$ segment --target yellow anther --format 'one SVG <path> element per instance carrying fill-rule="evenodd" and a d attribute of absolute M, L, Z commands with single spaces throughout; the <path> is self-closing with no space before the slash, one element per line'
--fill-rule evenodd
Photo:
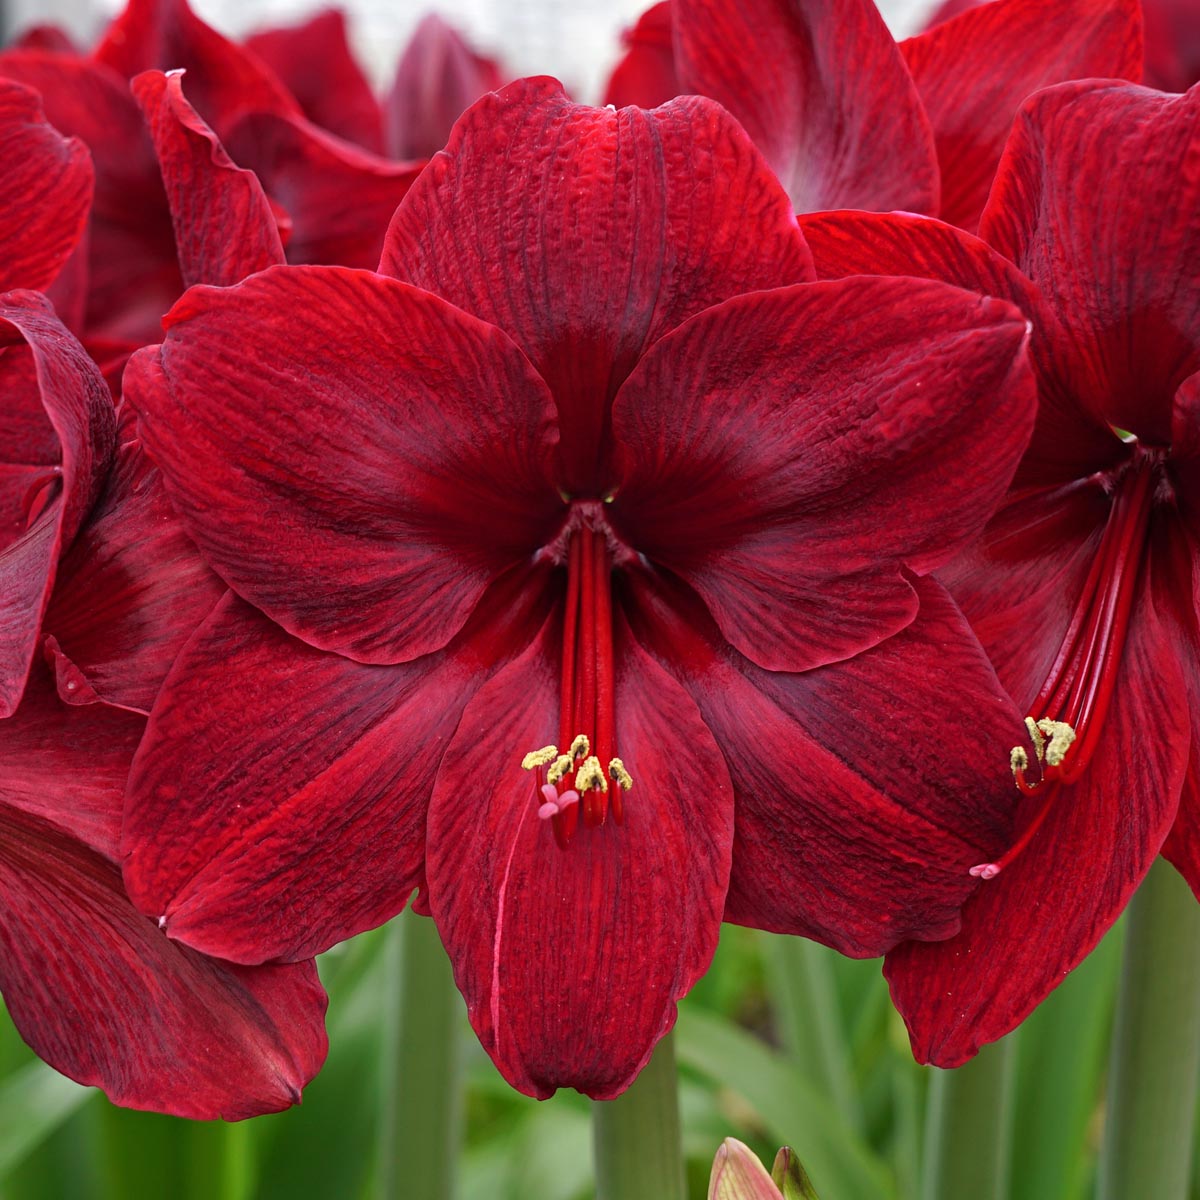
<path fill-rule="evenodd" d="M 1048 766 L 1057 766 L 1061 764 L 1067 752 L 1077 737 L 1073 727 L 1065 722 L 1043 719 L 1037 722 L 1037 727 L 1048 739 L 1045 751 L 1045 761 Z"/>
<path fill-rule="evenodd" d="M 608 773 L 610 778 L 625 791 L 629 791 L 633 785 L 633 781 L 622 760 L 618 757 L 614 757 L 608 764 Z"/>
<path fill-rule="evenodd" d="M 588 756 L 578 769 L 575 776 L 575 789 L 581 793 L 592 788 L 607 792 L 608 786 L 603 770 L 598 759 L 594 756 Z"/>
<path fill-rule="evenodd" d="M 590 755 L 590 743 L 588 737 L 584 734 L 579 734 L 574 739 L 571 744 L 569 751 L 570 756 L 573 760 L 578 761 L 585 759 Z"/>
<path fill-rule="evenodd" d="M 544 766 L 554 761 L 558 754 L 556 746 L 548 745 L 537 750 L 531 751 L 524 756 L 521 764 L 523 769 L 530 770 Z"/>
<path fill-rule="evenodd" d="M 573 758 L 564 754 L 557 757 L 547 771 L 547 781 L 552 784 L 557 784 L 574 766 Z"/>
<path fill-rule="evenodd" d="M 1027 753 L 1022 747 L 1018 746 L 1011 749 L 1010 756 L 1010 768 L 1015 776 L 1020 772 L 1024 771 L 1028 768 L 1029 762 Z"/>
<path fill-rule="evenodd" d="M 1032 743 L 1033 742 L 1037 759 L 1040 763 L 1044 760 L 1045 748 L 1045 741 L 1039 728 L 1037 723 L 1032 717 L 1026 716 L 1025 721 L 1025 725 Z"/>

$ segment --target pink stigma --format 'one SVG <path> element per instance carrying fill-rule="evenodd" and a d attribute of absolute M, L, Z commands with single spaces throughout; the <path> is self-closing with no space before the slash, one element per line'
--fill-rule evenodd
<path fill-rule="evenodd" d="M 579 801 L 579 793 L 573 789 L 569 789 L 559 795 L 554 784 L 547 783 L 542 785 L 540 789 L 545 801 L 538 807 L 538 816 L 543 820 L 548 820 L 564 812 Z"/>
<path fill-rule="evenodd" d="M 995 863 L 985 863 L 974 866 L 969 869 L 969 874 L 973 877 L 989 880 L 995 877 L 1000 873 L 1001 867 Z"/>

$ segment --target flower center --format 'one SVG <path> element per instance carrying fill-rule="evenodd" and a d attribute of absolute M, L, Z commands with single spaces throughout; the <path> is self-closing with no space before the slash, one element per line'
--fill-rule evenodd
<path fill-rule="evenodd" d="M 1133 608 L 1134 595 L 1148 539 L 1147 530 L 1155 492 L 1157 456 L 1137 446 L 1133 460 L 1118 481 L 1102 539 L 1050 671 L 1025 720 L 1040 769 L 1037 779 L 1029 779 L 1029 755 L 1023 747 L 1012 748 L 1010 765 L 1018 788 L 1027 795 L 1040 795 L 1043 802 L 1016 842 L 998 862 L 980 864 L 970 869 L 970 875 L 991 880 L 1024 850 L 1044 821 L 1061 788 L 1079 781 L 1096 751 L 1114 691 Z"/>
<path fill-rule="evenodd" d="M 585 829 L 602 825 L 610 812 L 618 825 L 623 823 L 623 793 L 632 787 L 632 780 L 621 759 L 615 756 L 614 736 L 615 684 L 611 584 L 612 560 L 606 536 L 585 518 L 568 530 L 566 554 L 567 586 L 563 628 L 560 697 L 560 736 L 558 746 L 547 746 L 524 755 L 522 767 L 534 773 L 533 798 L 541 818 L 550 822 L 557 843 L 565 849 L 578 827 L 581 816 Z"/>

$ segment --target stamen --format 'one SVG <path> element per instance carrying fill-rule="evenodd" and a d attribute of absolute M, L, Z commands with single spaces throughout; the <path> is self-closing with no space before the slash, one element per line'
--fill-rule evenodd
<path fill-rule="evenodd" d="M 591 756 L 585 760 L 576 773 L 575 786 L 581 793 L 590 789 L 597 789 L 603 792 L 608 792 L 608 784 L 598 758 Z"/>
<path fill-rule="evenodd" d="M 625 767 L 623 761 L 619 758 L 615 757 L 610 760 L 608 767 L 609 777 L 622 789 L 626 791 L 632 790 L 633 782 L 632 778 Z"/>
<path fill-rule="evenodd" d="M 587 758 L 591 752 L 589 740 L 586 734 L 578 734 L 574 739 L 570 745 L 569 754 L 572 760 L 577 762 Z"/>
<path fill-rule="evenodd" d="M 547 770 L 547 781 L 551 784 L 557 784 L 574 766 L 572 758 L 568 755 L 560 755 Z"/>
<path fill-rule="evenodd" d="M 545 766 L 554 761 L 558 754 L 556 746 L 549 745 L 527 753 L 522 760 L 522 769 L 530 770 Z"/>
<path fill-rule="evenodd" d="M 1038 747 L 1039 759 L 1044 758 L 1046 765 L 1052 768 L 1061 765 L 1067 752 L 1076 739 L 1076 731 L 1068 722 L 1043 719 L 1036 723 L 1038 730 L 1049 739 L 1043 754 L 1042 747 Z"/>

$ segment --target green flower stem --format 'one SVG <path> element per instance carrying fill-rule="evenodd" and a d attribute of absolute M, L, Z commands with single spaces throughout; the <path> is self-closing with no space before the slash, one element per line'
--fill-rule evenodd
<path fill-rule="evenodd" d="M 1192 1158 L 1192 1136 L 1200 1062 L 1200 908 L 1186 884 L 1164 860 L 1157 861 L 1128 909 L 1125 947 L 1110 1070 L 1106 1126 L 1101 1160 L 1099 1192 L 1100 1200 L 1125 1200 L 1136 1195 L 1158 1200 L 1181 1200 L 1188 1195 Z"/>
<path fill-rule="evenodd" d="M 685 1200 L 685 1180 L 682 1153 L 673 1034 L 659 1042 L 648 1065 L 630 1088 L 614 1100 L 593 1103 L 593 1131 L 598 1200 Z"/>
<path fill-rule="evenodd" d="M 447 1200 L 454 1195 L 456 1163 L 459 1157 L 462 1125 L 461 1046 L 459 1031 L 462 1002 L 455 988 L 450 965 L 433 921 L 406 910 L 393 924 L 392 975 L 396 1019 L 385 1091 L 380 1193 L 384 1200 Z"/>
<path fill-rule="evenodd" d="M 1015 1034 L 1010 1034 L 999 1042 L 984 1047 L 975 1059 L 952 1071 L 936 1070 L 931 1081 L 926 1127 L 923 1200 L 1007 1200 L 1012 1128 L 1012 1101 L 1015 1070 Z"/>

